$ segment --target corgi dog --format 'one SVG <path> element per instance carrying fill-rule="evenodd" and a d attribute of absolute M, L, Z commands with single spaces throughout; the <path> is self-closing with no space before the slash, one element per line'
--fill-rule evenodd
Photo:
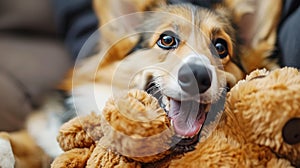
<path fill-rule="evenodd" d="M 93 4 L 100 21 L 100 30 L 99 52 L 92 56 L 79 61 L 70 74 L 62 84 L 62 88 L 70 94 L 70 98 L 76 107 L 76 115 L 84 115 L 94 111 L 100 113 L 107 99 L 129 89 L 141 89 L 156 97 L 170 118 L 177 136 L 181 139 L 177 145 L 184 152 L 192 149 L 197 142 L 199 133 L 213 104 L 220 98 L 224 89 L 229 88 L 251 71 L 257 68 L 263 68 L 272 69 L 277 68 L 276 60 L 268 58 L 274 48 L 275 42 L 277 18 L 280 13 L 280 2 L 275 0 L 276 8 L 268 2 L 241 0 L 188 1 L 172 0 L 94 0 Z"/>
<path fill-rule="evenodd" d="M 219 100 L 225 90 L 233 86 L 238 80 L 243 79 L 245 75 L 255 69 L 260 68 L 274 69 L 278 67 L 276 60 L 269 57 L 274 49 L 276 38 L 276 27 L 278 23 L 281 7 L 281 0 L 263 1 L 255 0 L 134 0 L 93 0 L 93 6 L 100 21 L 99 30 L 100 34 L 97 54 L 80 60 L 62 83 L 61 88 L 71 96 L 66 101 L 75 106 L 73 112 L 77 115 L 85 115 L 93 112 L 100 113 L 107 99 L 129 89 L 139 89 L 144 90 L 155 97 L 170 119 L 177 137 L 180 139 L 173 149 L 180 153 L 190 151 L 199 140 L 201 129 L 213 104 Z M 38 144 L 53 157 L 57 156 L 60 152 L 55 139 L 58 127 L 66 120 L 58 117 L 66 114 L 64 108 L 56 107 L 48 103 L 46 107 L 41 109 L 39 113 L 33 115 L 28 121 L 28 131 L 35 139 Z M 48 130 L 55 130 L 53 134 Z"/>
<path fill-rule="evenodd" d="M 224 89 L 229 88 L 251 71 L 257 68 L 273 69 L 278 67 L 276 61 L 268 57 L 274 48 L 277 19 L 281 6 L 280 1 L 275 1 L 277 8 L 272 8 L 268 2 L 241 0 L 186 1 L 174 0 L 147 0 L 143 1 L 137 0 L 112 0 L 108 1 L 94 0 L 95 10 L 100 20 L 100 52 L 75 66 L 71 76 L 64 81 L 63 88 L 68 92 L 72 91 L 72 98 L 76 107 L 76 111 L 79 115 L 89 113 L 93 111 L 101 111 L 107 98 L 127 89 L 139 89 L 144 90 L 158 99 L 159 104 L 163 107 L 171 120 L 177 136 L 181 139 L 177 145 L 185 152 L 192 149 L 193 145 L 199 141 L 199 133 L 213 104 L 220 98 Z"/>

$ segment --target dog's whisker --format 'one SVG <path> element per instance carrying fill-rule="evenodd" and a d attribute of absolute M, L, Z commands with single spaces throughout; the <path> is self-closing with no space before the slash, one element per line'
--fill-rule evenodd
<path fill-rule="evenodd" d="M 151 94 L 154 94 L 161 93 L 161 90 L 160 89 L 156 90 L 156 91 Z"/>
<path fill-rule="evenodd" d="M 158 87 L 156 86 L 151 86 L 147 88 L 146 89 L 147 92 L 152 92 L 153 90 L 156 91 Z"/>

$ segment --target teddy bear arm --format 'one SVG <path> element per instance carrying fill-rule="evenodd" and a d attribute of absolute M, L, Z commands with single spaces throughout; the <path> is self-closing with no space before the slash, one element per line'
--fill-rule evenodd
<path fill-rule="evenodd" d="M 63 167 L 74 168 L 84 168 L 86 165 L 87 161 L 91 154 L 91 149 L 87 148 L 75 148 L 65 152 L 56 158 L 55 159 L 52 163 L 51 166 L 51 168 L 59 168 Z"/>
<path fill-rule="evenodd" d="M 77 117 L 64 124 L 61 128 L 57 137 L 57 140 L 61 148 L 65 151 L 72 150 L 70 149 L 77 148 L 88 148 L 93 144 L 94 144 L 96 140 L 100 139 L 103 135 L 102 128 L 101 130 L 100 119 L 102 118 L 94 113 L 90 113 L 92 114 L 82 117 Z"/>
<path fill-rule="evenodd" d="M 93 151 L 90 158 L 88 159 L 87 166 L 85 167 L 90 168 L 98 167 L 109 168 L 113 167 L 116 168 L 140 168 L 141 166 L 142 165 L 138 162 L 116 153 L 111 150 L 105 148 L 100 145 L 97 145 Z"/>

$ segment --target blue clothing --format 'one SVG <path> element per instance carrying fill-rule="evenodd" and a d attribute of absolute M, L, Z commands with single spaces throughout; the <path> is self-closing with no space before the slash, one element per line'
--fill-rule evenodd
<path fill-rule="evenodd" d="M 298 32 L 300 29 L 300 7 L 299 9 L 300 1 L 298 0 L 285 0 L 282 12 L 282 18 L 281 22 L 279 26 L 278 35 L 278 46 L 281 66 L 291 66 L 300 69 L 300 46 L 299 48 L 300 40 L 300 33 Z"/>

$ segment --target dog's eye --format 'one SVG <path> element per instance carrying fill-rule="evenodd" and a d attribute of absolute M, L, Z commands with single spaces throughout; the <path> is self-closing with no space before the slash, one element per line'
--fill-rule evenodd
<path fill-rule="evenodd" d="M 214 44 L 215 48 L 217 51 L 220 58 L 225 58 L 228 54 L 228 49 L 226 41 L 222 39 L 219 38 L 215 40 Z"/>
<path fill-rule="evenodd" d="M 157 42 L 157 44 L 160 48 L 168 50 L 170 49 L 174 49 L 178 47 L 179 43 L 179 39 L 176 37 L 174 36 L 176 35 L 170 35 L 175 33 L 171 32 L 168 32 L 166 33 L 161 34 Z"/>

